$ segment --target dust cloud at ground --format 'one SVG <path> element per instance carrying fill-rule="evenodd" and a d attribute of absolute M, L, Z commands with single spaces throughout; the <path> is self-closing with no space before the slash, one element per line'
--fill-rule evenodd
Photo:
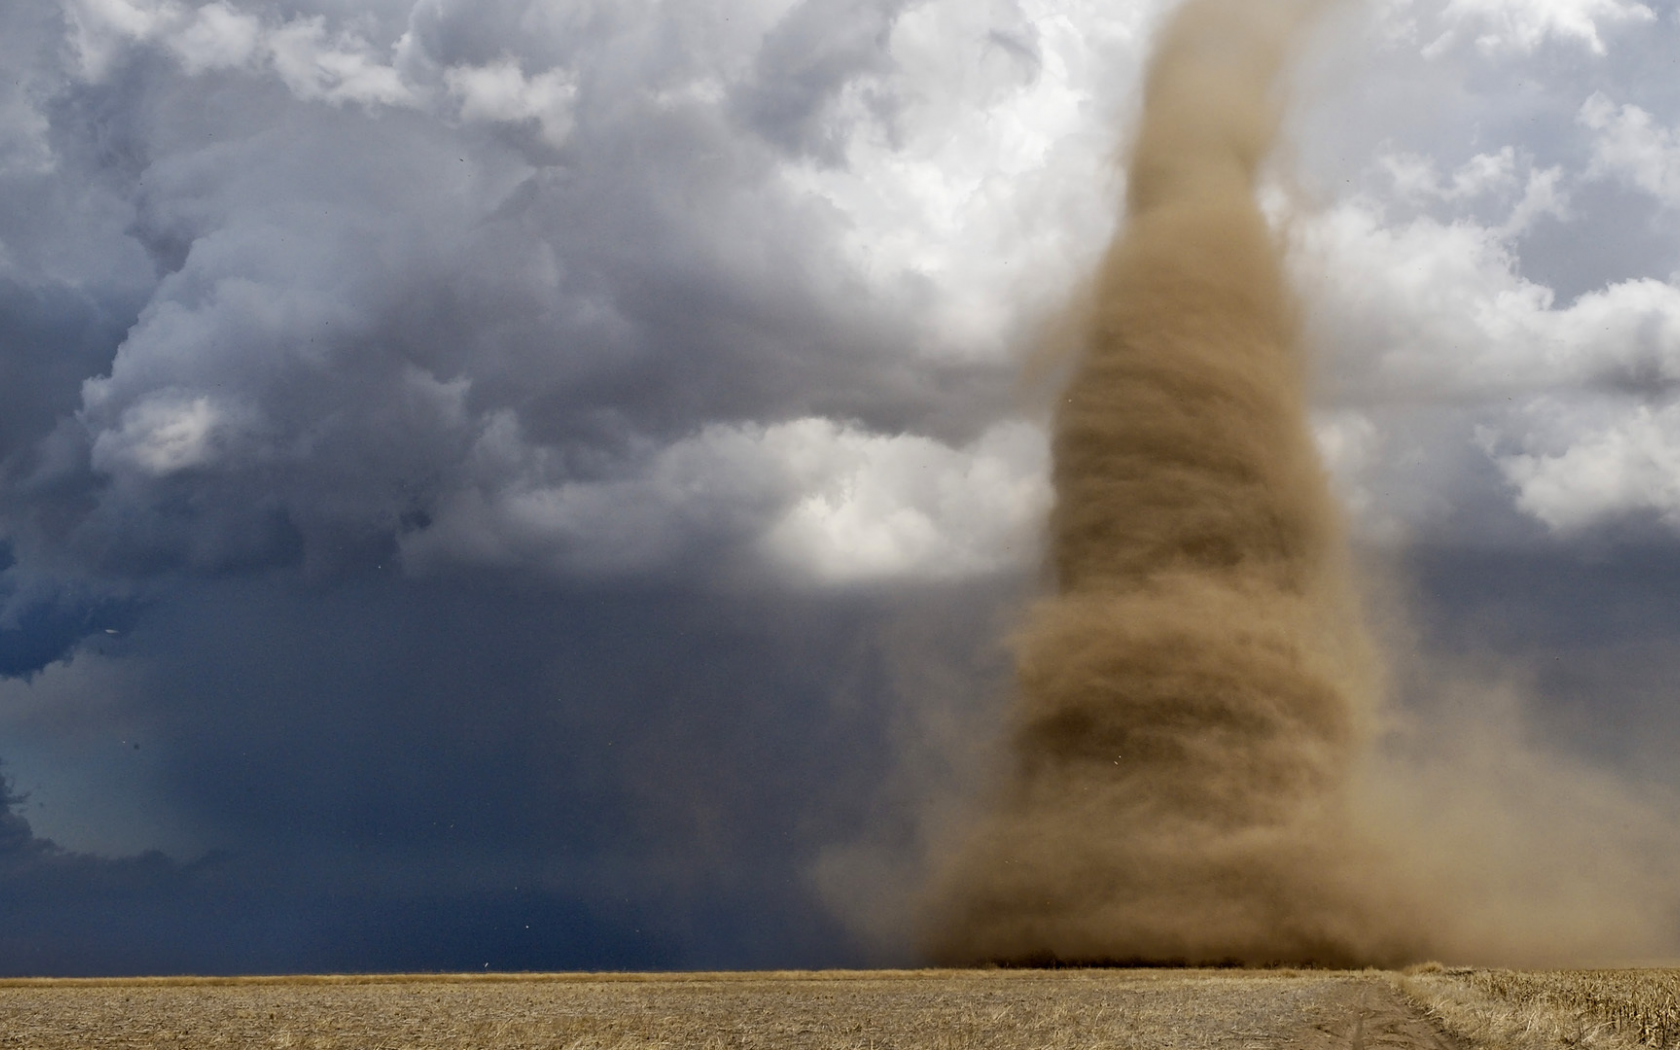
<path fill-rule="evenodd" d="M 1493 658 L 1472 662 L 1428 651 L 1401 631 L 1381 634 L 1396 668 L 1381 726 L 1355 779 L 1355 809 L 1367 837 L 1382 844 L 1389 879 L 1429 905 L 1428 954 L 1457 964 L 1529 967 L 1623 966 L 1680 960 L 1680 901 L 1672 874 L 1680 869 L 1680 799 L 1666 786 L 1589 759 L 1548 733 L 1536 716 L 1535 692 L 1524 670 Z"/>

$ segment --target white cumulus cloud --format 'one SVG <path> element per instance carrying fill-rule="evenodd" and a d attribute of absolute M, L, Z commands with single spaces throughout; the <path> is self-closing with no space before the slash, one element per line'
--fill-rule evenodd
<path fill-rule="evenodd" d="M 1601 31 L 1604 27 L 1653 21 L 1656 15 L 1647 5 L 1629 0 L 1449 0 L 1441 15 L 1453 28 L 1449 34 L 1430 46 L 1438 50 L 1459 33 L 1469 34 L 1483 52 L 1531 52 L 1551 38 L 1582 44 L 1595 54 L 1605 54 L 1606 48 Z"/>
<path fill-rule="evenodd" d="M 552 69 L 528 78 L 511 57 L 487 65 L 451 67 L 445 71 L 444 78 L 450 93 L 459 100 L 461 119 L 500 122 L 538 121 L 544 138 L 552 145 L 558 145 L 566 139 L 573 122 L 573 105 L 577 91 L 575 79 L 567 70 Z"/>
<path fill-rule="evenodd" d="M 675 570 L 704 576 L 764 559 L 791 582 L 836 585 L 895 579 L 955 579 L 1029 565 L 1036 553 L 1037 525 L 1048 506 L 1047 449 L 1041 431 L 1022 423 L 999 423 L 967 446 L 954 447 L 918 434 L 881 434 L 826 419 L 810 418 L 767 426 L 716 426 L 648 454 L 630 469 L 599 480 L 547 480 L 556 463 L 529 448 L 510 417 L 498 417 L 478 441 L 476 482 L 446 497 L 430 527 L 403 539 L 404 562 L 419 573 L 461 563 L 591 575 Z"/>
<path fill-rule="evenodd" d="M 415 84 L 409 83 L 381 51 L 350 28 L 329 30 L 325 16 L 265 19 L 221 0 L 198 7 L 175 0 L 64 0 L 83 75 L 96 81 L 105 78 L 126 49 L 138 46 L 157 47 L 173 55 L 189 75 L 237 67 L 269 68 L 300 100 L 371 105 L 417 105 L 421 98 Z"/>
<path fill-rule="evenodd" d="M 214 466 L 240 434 L 252 426 L 247 413 L 218 402 L 209 396 L 180 391 L 160 391 L 123 411 L 116 427 L 100 432 L 93 443 L 91 457 L 93 467 L 112 475 L 135 471 L 145 476 L 162 477 L 184 470 Z"/>
<path fill-rule="evenodd" d="M 1616 176 L 1647 192 L 1671 208 L 1680 208 L 1680 134 L 1663 126 L 1647 111 L 1635 105 L 1617 106 L 1601 92 L 1595 92 L 1582 107 L 1579 118 L 1582 124 L 1596 133 L 1589 176 Z"/>
<path fill-rule="evenodd" d="M 1595 405 L 1584 411 L 1575 406 L 1553 402 L 1536 405 L 1529 415 L 1537 417 L 1528 443 L 1553 446 L 1554 451 L 1539 449 L 1498 456 L 1503 473 L 1516 490 L 1518 506 L 1559 532 L 1572 532 L 1590 524 L 1642 511 L 1655 513 L 1670 526 L 1680 527 L 1680 402 L 1660 405 Z"/>

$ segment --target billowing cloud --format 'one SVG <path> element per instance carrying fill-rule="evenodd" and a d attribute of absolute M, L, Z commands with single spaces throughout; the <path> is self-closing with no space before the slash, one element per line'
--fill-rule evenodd
<path fill-rule="evenodd" d="M 1359 518 L 1390 538 L 1467 524 L 1442 510 L 1455 501 L 1487 496 L 1401 480 L 1419 472 L 1484 488 L 1491 474 L 1470 464 L 1484 457 L 1511 488 L 1513 508 L 1552 527 L 1607 521 L 1664 501 L 1661 468 L 1614 467 L 1616 478 L 1584 479 L 1611 469 L 1601 430 L 1581 424 L 1583 417 L 1632 422 L 1667 404 L 1680 373 L 1680 285 L 1654 276 L 1614 281 L 1562 303 L 1551 287 L 1523 275 L 1524 242 L 1537 223 L 1572 224 L 1571 192 L 1605 176 L 1602 154 L 1572 175 L 1557 166 L 1542 169 L 1510 147 L 1475 155 L 1449 174 L 1417 154 L 1378 156 L 1364 192 L 1294 220 L 1297 272 L 1308 292 L 1314 337 L 1329 355 L 1321 443 Z M 1454 437 L 1415 440 L 1407 416 L 1433 416 L 1432 429 L 1447 421 Z M 1570 484 L 1560 481 L 1566 460 L 1579 468 Z M 1577 439 L 1592 441 L 1592 450 L 1568 451 Z"/>
<path fill-rule="evenodd" d="M 1375 351 L 1360 364 L 1369 369 L 1365 381 L 1397 394 L 1403 391 L 1489 395 L 1560 386 L 1627 386 L 1672 380 L 1680 368 L 1680 288 L 1665 281 L 1646 279 L 1616 283 L 1560 306 L 1551 290 L 1520 276 L 1507 239 L 1499 230 L 1464 222 L 1445 224 L 1424 217 L 1396 228 L 1383 225 L 1372 212 L 1353 204 L 1331 213 L 1313 231 L 1309 253 L 1337 277 L 1321 285 L 1324 322 L 1346 346 L 1358 339 Z"/>
<path fill-rule="evenodd" d="M 1604 28 L 1652 21 L 1657 17 L 1649 6 L 1630 0 L 1448 0 L 1440 17 L 1452 27 L 1451 33 L 1462 33 L 1474 39 L 1477 47 L 1485 52 L 1514 51 L 1531 52 L 1550 39 L 1555 39 L 1580 44 L 1599 56 L 1607 51 L 1601 32 Z M 1453 38 L 1449 34 L 1430 46 L 1438 50 Z"/>
<path fill-rule="evenodd" d="M 1680 208 L 1680 136 L 1655 122 L 1651 114 L 1636 105 L 1617 106 L 1601 92 L 1595 92 L 1581 107 L 1580 122 L 1597 133 L 1589 175 L 1623 178 L 1658 199 L 1671 208 Z"/>
<path fill-rule="evenodd" d="M 1503 472 L 1517 490 L 1517 505 L 1559 531 L 1576 531 L 1595 522 L 1652 511 L 1671 527 L 1680 528 L 1680 404 L 1665 402 L 1656 406 L 1615 401 L 1597 404 L 1543 403 L 1530 407 L 1531 430 L 1520 450 L 1496 452 Z"/>
<path fill-rule="evenodd" d="M 348 549 L 424 562 L 525 563 L 533 546 L 595 552 L 540 557 L 548 567 L 647 569 L 731 533 L 775 567 L 815 543 L 823 579 L 963 574 L 1017 562 L 1031 545 L 1016 536 L 1043 501 L 1015 466 L 996 530 L 1016 553 L 1004 558 L 956 514 L 872 498 L 819 515 L 847 468 L 805 469 L 807 435 L 832 434 L 835 449 L 957 449 L 944 472 L 995 474 L 985 432 L 1012 398 L 1010 372 L 1023 335 L 1060 303 L 1113 213 L 1110 200 L 1070 189 L 1102 178 L 1101 134 L 1079 130 L 1085 107 L 1117 107 L 1122 78 L 1093 75 L 1099 56 L 1132 58 L 1145 12 L 822 3 L 742 10 L 747 26 L 695 9 L 707 31 L 675 51 L 658 52 L 658 20 L 504 11 L 470 18 L 446 3 L 421 4 L 403 21 L 159 0 L 86 0 L 64 9 L 74 59 L 55 93 L 107 107 L 125 127 L 174 113 L 173 93 L 214 89 L 221 105 L 152 137 L 120 192 L 134 213 L 117 238 L 144 247 L 159 275 L 104 374 L 87 374 L 79 407 L 33 455 L 62 498 L 26 509 L 14 529 L 23 544 L 49 545 L 44 515 L 71 514 L 70 546 L 97 565 L 210 570 L 267 563 L 337 564 Z M 634 479 L 717 468 L 719 491 L 753 490 L 719 518 Z M 751 482 L 729 482 L 746 455 L 709 454 L 731 444 L 764 450 Z M 654 514 L 626 531 L 616 515 Z"/>
<path fill-rule="evenodd" d="M 814 418 L 766 427 L 716 426 L 651 453 L 630 475 L 578 482 L 529 450 L 508 415 L 488 425 L 472 452 L 479 485 L 446 495 L 426 528 L 404 537 L 399 549 L 415 570 L 458 562 L 592 575 L 628 571 L 716 571 L 730 562 L 765 561 L 799 581 L 841 583 L 888 579 L 953 579 L 1028 567 L 1036 551 L 1037 526 L 1049 503 L 1043 435 L 1025 424 L 1001 424 L 964 449 L 916 435 L 884 436 Z"/>

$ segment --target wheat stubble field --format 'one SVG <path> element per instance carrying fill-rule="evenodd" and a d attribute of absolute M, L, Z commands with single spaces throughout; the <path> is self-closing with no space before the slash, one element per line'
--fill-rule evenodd
<path fill-rule="evenodd" d="M 1171 1050 L 1274 1048 L 1680 1047 L 1680 970 L 1527 972 L 1432 969 L 1407 975 L 1379 972 L 1194 970 L 929 971 L 632 975 L 505 975 L 93 980 L 13 980 L 0 982 L 0 1048 L 7 1050 L 103 1050 L 107 1048 L 319 1048 L 323 1050 L 468 1050 L 650 1050 L 654 1048 L 966 1048 L 1006 1050 Z"/>

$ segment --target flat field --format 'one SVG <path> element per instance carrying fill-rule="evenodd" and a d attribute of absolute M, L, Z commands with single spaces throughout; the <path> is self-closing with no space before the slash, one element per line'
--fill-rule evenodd
<path fill-rule="evenodd" d="M 1046 1050 L 1249 1048 L 1427 1048 L 1680 1047 L 1680 1014 L 1674 1013 L 1677 970 L 1601 971 L 1554 974 L 1435 969 L 1422 973 L 1209 970 L 903 971 L 621 975 L 431 975 L 348 977 L 0 981 L 0 1049 L 35 1050 L 126 1048 L 263 1048 L 637 1050 L 652 1048 L 1042 1048 Z"/>

